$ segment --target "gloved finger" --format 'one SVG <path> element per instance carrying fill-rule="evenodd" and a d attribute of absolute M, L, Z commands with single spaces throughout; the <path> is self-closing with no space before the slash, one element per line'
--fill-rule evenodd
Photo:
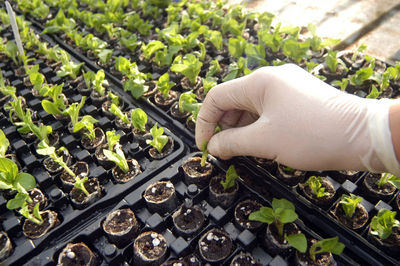
<path fill-rule="evenodd" d="M 257 121 L 249 125 L 242 127 L 232 128 L 224 130 L 219 133 L 214 135 L 210 140 L 207 147 L 209 153 L 222 159 L 228 159 L 233 156 L 237 156 L 241 155 L 246 156 L 261 156 L 265 157 L 266 153 L 265 148 L 263 144 L 268 140 L 268 134 L 265 134 L 266 130 L 266 125 L 258 120 Z M 271 153 L 266 155 L 271 157 L 275 156 Z"/>
<path fill-rule="evenodd" d="M 246 76 L 223 83 L 218 85 L 211 90 L 210 90 L 205 99 L 199 112 L 196 124 L 196 145 L 200 148 L 203 142 L 209 140 L 214 133 L 215 128 L 223 115 L 224 115 L 226 111 L 235 110 L 244 110 L 256 113 L 258 112 L 252 102 L 252 99 L 249 99 L 249 93 L 250 87 L 252 73 L 251 75 Z"/>
<path fill-rule="evenodd" d="M 241 116 L 236 125 L 236 127 L 241 127 L 246 126 L 253 123 L 259 119 L 259 116 L 260 115 L 249 112 L 243 112 Z"/>

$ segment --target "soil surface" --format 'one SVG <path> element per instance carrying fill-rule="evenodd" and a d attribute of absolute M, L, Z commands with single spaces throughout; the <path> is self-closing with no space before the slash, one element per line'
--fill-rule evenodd
<path fill-rule="evenodd" d="M 312 244 L 316 242 L 318 240 L 312 239 L 307 241 L 308 243 L 308 248 L 306 253 L 301 253 L 297 251 L 296 252 L 296 258 L 302 262 L 302 265 L 310 265 L 331 266 L 336 265 L 336 263 L 333 258 L 332 254 L 327 252 L 316 254 L 315 258 L 315 262 L 310 258 L 309 253 L 309 248 Z"/>
<path fill-rule="evenodd" d="M 193 157 L 186 160 L 182 166 L 182 167 L 186 174 L 187 175 L 191 177 L 198 177 L 207 175 L 211 175 L 213 168 L 211 163 L 207 161 L 206 162 L 204 167 L 200 166 L 201 161 L 201 157 Z"/>
<path fill-rule="evenodd" d="M 360 228 L 366 224 L 368 220 L 368 213 L 365 208 L 360 204 L 358 204 L 352 217 L 351 218 L 347 217 L 341 205 L 342 204 L 337 204 L 334 210 L 333 211 L 334 216 L 343 224 L 348 227 L 352 229 L 356 229 Z"/>
<path fill-rule="evenodd" d="M 182 89 L 187 90 L 192 90 L 194 91 L 201 87 L 202 83 L 202 81 L 200 77 L 198 76 L 196 79 L 196 83 L 193 85 L 192 85 L 187 77 L 183 77 L 181 80 L 181 85 Z"/>
<path fill-rule="evenodd" d="M 227 233 L 221 230 L 217 229 L 212 229 L 206 233 L 200 238 L 199 243 L 200 252 L 205 259 L 210 262 L 222 260 L 229 256 L 233 247 L 232 241 Z"/>
<path fill-rule="evenodd" d="M 176 91 L 170 90 L 167 98 L 164 98 L 163 94 L 159 91 L 156 92 L 154 96 L 154 100 L 156 104 L 157 105 L 161 107 L 168 107 L 174 103 L 178 98 L 178 94 Z"/>
<path fill-rule="evenodd" d="M 104 132 L 99 128 L 95 128 L 95 138 L 92 140 L 89 139 L 86 135 L 82 135 L 81 141 L 83 146 L 88 149 L 92 149 L 95 148 L 101 144 L 104 140 Z"/>
<path fill-rule="evenodd" d="M 142 172 L 141 171 L 139 164 L 135 159 L 132 159 L 127 161 L 129 167 L 129 171 L 126 173 L 124 173 L 117 165 L 113 170 L 113 176 L 116 180 L 116 181 L 124 183 L 125 182 L 127 182 L 135 177 Z"/>
<path fill-rule="evenodd" d="M 109 233 L 114 234 L 130 230 L 131 227 L 138 227 L 138 223 L 134 214 L 132 210 L 128 209 L 121 209 L 112 213 L 112 218 L 105 223 L 104 224 L 104 230 Z"/>
<path fill-rule="evenodd" d="M 144 197 L 146 201 L 153 202 L 162 202 L 169 198 L 174 194 L 175 190 L 175 189 L 172 183 L 168 181 L 160 181 L 153 184 L 147 188 L 144 194 Z"/>
<path fill-rule="evenodd" d="M 236 181 L 235 186 L 231 187 L 226 190 L 224 188 L 221 183 L 221 181 L 225 179 L 225 177 L 220 175 L 219 176 L 213 177 L 210 182 L 210 188 L 214 193 L 219 194 L 228 194 L 233 192 L 236 190 L 237 190 L 238 185 Z"/>
<path fill-rule="evenodd" d="M 160 159 L 166 156 L 172 152 L 174 145 L 174 141 L 172 138 L 168 137 L 168 141 L 164 147 L 163 148 L 161 153 L 160 153 L 153 147 L 149 149 L 149 155 L 156 159 Z"/>
<path fill-rule="evenodd" d="M 52 224 L 50 220 L 52 218 L 48 211 L 40 213 L 44 222 L 40 225 L 30 221 L 31 220 L 25 220 L 25 222 L 23 228 L 24 232 L 27 236 L 31 238 L 35 238 L 39 237 L 44 234 L 53 227 L 57 225 L 58 223 L 57 213 L 53 212 L 52 212 L 55 216 L 55 220 Z"/>
<path fill-rule="evenodd" d="M 70 167 L 70 169 L 78 176 L 86 177 L 88 174 L 89 169 L 87 163 L 83 162 L 77 162 L 77 163 Z M 66 182 L 71 183 L 75 183 L 75 178 L 73 177 L 65 171 L 64 170 L 60 176 L 60 179 L 64 180 Z"/>
<path fill-rule="evenodd" d="M 382 186 L 380 187 L 375 183 L 380 179 L 381 175 L 379 174 L 373 174 L 369 173 L 365 178 L 364 182 L 371 188 L 372 188 L 372 191 L 370 192 L 377 194 L 389 195 L 393 194 L 396 189 L 396 187 L 392 184 L 388 182 Z"/>
<path fill-rule="evenodd" d="M 153 232 L 145 232 L 137 237 L 134 243 L 134 248 L 136 252 L 140 254 L 144 257 L 150 260 L 155 260 L 163 256 L 165 253 L 167 249 L 167 244 L 163 236 L 157 233 Z"/>
<path fill-rule="evenodd" d="M 240 252 L 239 254 L 234 257 L 230 265 L 233 266 L 260 266 L 261 264 L 256 261 L 250 253 L 248 253 Z"/>
<path fill-rule="evenodd" d="M 179 109 L 179 104 L 180 103 L 176 102 L 174 103 L 173 103 L 170 109 L 171 114 L 174 118 L 179 119 L 184 119 L 190 115 L 188 114 L 190 113 L 186 112 L 181 113 Z"/>
<path fill-rule="evenodd" d="M 205 219 L 204 215 L 200 209 L 196 207 L 187 208 L 187 207 L 183 205 L 178 211 L 179 212 L 175 217 L 175 213 L 173 219 L 175 224 L 179 229 L 183 231 L 188 230 L 196 230 L 200 228 L 203 224 Z"/>
<path fill-rule="evenodd" d="M 243 228 L 245 229 L 252 230 L 261 227 L 263 223 L 256 221 L 251 221 L 247 218 L 251 213 L 259 210 L 262 206 L 262 204 L 252 200 L 246 200 L 242 202 L 241 202 L 236 206 L 235 211 L 234 213 L 236 222 Z"/>
<path fill-rule="evenodd" d="M 89 193 L 90 194 L 94 193 L 94 192 L 98 191 L 98 184 L 97 179 L 93 178 L 89 179 L 84 183 L 84 186 Z M 76 202 L 81 203 L 87 198 L 86 194 L 80 189 L 78 189 L 74 187 L 74 188 L 71 192 L 71 196 Z"/>
<path fill-rule="evenodd" d="M 324 177 L 322 177 L 321 187 L 324 187 L 327 194 L 325 196 L 318 198 L 313 192 L 309 185 L 300 184 L 306 197 L 317 204 L 321 204 L 323 205 L 329 202 L 333 198 L 335 194 L 335 190 L 333 186 L 329 180 Z"/>
<path fill-rule="evenodd" d="M 93 252 L 83 243 L 78 243 L 76 244 L 68 244 L 66 248 L 64 249 L 60 255 L 58 262 L 59 265 L 71 266 L 76 265 L 92 265 L 96 264 L 94 262 L 95 258 Z"/>

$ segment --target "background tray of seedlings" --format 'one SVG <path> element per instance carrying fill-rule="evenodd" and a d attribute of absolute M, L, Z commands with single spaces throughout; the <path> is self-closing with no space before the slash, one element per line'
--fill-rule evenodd
<path fill-rule="evenodd" d="M 367 172 L 345 171 L 307 172 L 298 170 L 267 160 L 252 158 L 241 158 L 248 164 L 254 166 L 261 172 L 265 173 L 265 178 L 272 182 L 277 189 L 281 188 L 287 196 L 300 204 L 295 206 L 304 206 L 313 227 L 325 228 L 329 227 L 333 234 L 341 235 L 354 243 L 348 248 L 353 248 L 355 252 L 360 252 L 371 259 L 370 263 L 377 264 L 398 264 L 399 256 L 397 251 L 399 247 L 397 239 L 398 235 L 398 217 L 399 205 L 398 178 L 388 173 L 380 174 L 375 174 Z"/>
<path fill-rule="evenodd" d="M 67 239 L 98 218 L 105 209 L 110 209 L 126 195 L 167 167 L 184 153 L 186 149 L 182 141 L 171 132 L 157 125 L 157 118 L 149 116 L 111 82 L 106 79 L 103 71 L 92 72 L 44 36 L 39 38 L 26 22 L 20 19 L 21 38 L 25 47 L 26 56 L 19 55 L 3 10 L 1 10 L 2 19 L 1 40 L 1 66 L 0 85 L 2 106 L 0 114 L 1 164 L 0 174 L 1 245 L 0 260 L 5 260 L 6 264 L 20 265 L 29 258 L 43 251 L 62 239 Z M 148 134 L 140 134 L 140 127 Z"/>
<path fill-rule="evenodd" d="M 271 230 L 276 233 L 278 229 L 267 229 L 266 224 L 255 220 L 249 220 L 250 213 L 257 211 L 263 206 L 274 214 L 276 219 L 283 221 L 284 233 L 288 235 L 302 235 L 304 242 L 309 241 L 308 251 L 316 239 L 322 239 L 315 232 L 307 228 L 297 214 L 292 203 L 284 199 L 277 199 L 282 196 L 269 190 L 266 183 L 262 181 L 265 192 L 261 194 L 253 190 L 238 176 L 234 166 L 230 166 L 228 170 L 216 159 L 210 157 L 203 169 L 199 166 L 201 154 L 195 153 L 187 156 L 132 192 L 96 221 L 70 239 L 61 241 L 27 262 L 31 264 L 52 265 L 57 262 L 72 263 L 80 259 L 91 265 L 161 265 L 173 265 L 178 262 L 187 265 L 200 265 L 208 263 L 212 265 L 244 265 L 284 265 L 296 263 L 296 259 L 307 260 L 309 253 L 302 254 L 286 243 L 274 245 L 275 238 L 268 234 Z M 353 255 L 351 260 L 347 248 L 342 255 L 333 255 L 324 249 L 327 252 L 315 253 L 316 260 L 334 261 L 339 265 L 357 265 L 356 259 L 361 259 Z M 217 197 L 210 190 L 212 179 L 217 179 L 222 193 L 217 193 Z M 239 164 L 236 168 L 239 172 L 253 174 L 251 170 Z M 334 239 L 326 239 L 324 243 L 332 243 L 341 250 L 343 246 Z M 278 217 L 283 208 L 290 219 Z M 220 181 L 231 183 L 231 187 L 224 188 Z M 267 228 L 277 228 L 274 222 Z M 330 250 L 339 254 L 331 244 Z"/>

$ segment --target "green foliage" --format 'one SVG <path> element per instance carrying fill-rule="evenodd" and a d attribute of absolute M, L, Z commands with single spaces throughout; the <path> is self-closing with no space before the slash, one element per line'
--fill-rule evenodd
<path fill-rule="evenodd" d="M 395 176 L 389 173 L 383 173 L 382 172 L 381 177 L 376 183 L 376 184 L 378 187 L 382 187 L 384 185 L 389 182 L 390 183 L 396 187 L 396 188 L 400 188 L 400 177 Z"/>
<path fill-rule="evenodd" d="M 334 253 L 332 254 L 340 255 L 343 251 L 345 247 L 344 243 L 339 242 L 339 238 L 337 236 L 335 237 L 329 238 L 318 241 L 313 244 L 312 245 L 309 250 L 309 254 L 311 259 L 315 262 L 316 258 L 316 255 L 325 252 Z"/>
<path fill-rule="evenodd" d="M 378 90 L 375 85 L 372 85 L 371 90 L 371 92 L 365 97 L 371 99 L 375 99 L 379 97 L 381 93 L 382 92 Z"/>
<path fill-rule="evenodd" d="M 79 117 L 79 113 L 84 104 L 85 104 L 86 96 L 82 96 L 80 103 L 74 103 L 69 105 L 69 107 L 64 110 L 64 114 L 68 115 L 70 118 L 73 129 L 74 128 L 76 123 L 78 123 Z"/>
<path fill-rule="evenodd" d="M 187 77 L 192 85 L 195 85 L 198 74 L 199 75 L 201 68 L 203 64 L 194 54 L 187 54 L 182 58 L 181 56 L 177 56 L 174 61 L 173 65 L 170 68 L 170 70 L 175 72 L 180 73 Z"/>
<path fill-rule="evenodd" d="M 121 34 L 120 43 L 125 47 L 132 52 L 133 52 L 137 49 L 136 48 L 142 45 L 142 42 L 138 40 L 137 35 L 135 34 L 131 34 L 130 32 L 123 30 L 121 30 Z"/>
<path fill-rule="evenodd" d="M 348 85 L 349 81 L 349 79 L 347 78 L 342 78 L 342 80 L 341 81 L 337 80 L 333 80 L 331 83 L 333 86 L 338 87 L 342 90 L 340 91 L 345 91 Z"/>
<path fill-rule="evenodd" d="M 205 77 L 207 78 L 203 79 L 203 85 L 204 95 L 206 95 L 211 89 L 217 85 L 217 78 L 213 77 Z"/>
<path fill-rule="evenodd" d="M 164 135 L 164 130 L 162 127 L 158 128 L 157 123 L 151 128 L 150 133 L 152 137 L 152 140 L 146 140 L 146 143 L 151 145 L 153 147 L 159 152 L 157 153 L 161 153 L 165 145 L 167 144 L 168 140 L 168 136 Z"/>
<path fill-rule="evenodd" d="M 36 18 L 38 18 L 42 19 L 46 18 L 49 12 L 49 8 L 43 1 L 39 0 L 19 0 L 17 1 L 18 7 L 24 14 L 29 14 Z"/>
<path fill-rule="evenodd" d="M 318 198 L 320 198 L 328 195 L 330 193 L 326 192 L 325 191 L 325 187 L 322 186 L 322 177 L 318 176 L 312 176 L 306 181 L 305 185 L 310 187 L 312 191 L 313 194 Z"/>
<path fill-rule="evenodd" d="M 400 226 L 400 222 L 394 217 L 396 217 L 396 213 L 395 211 L 391 211 L 387 209 L 380 209 L 377 215 L 372 218 L 371 223 L 371 234 L 374 235 L 378 236 L 380 239 L 384 240 L 388 238 L 392 233 L 394 227 L 398 227 Z"/>
<path fill-rule="evenodd" d="M 337 51 L 329 50 L 327 55 L 325 58 L 325 63 L 326 65 L 332 73 L 336 73 L 337 71 L 337 67 L 339 62 L 344 65 L 344 64 L 341 60 L 337 58 Z"/>
<path fill-rule="evenodd" d="M 55 18 L 51 20 L 47 21 L 46 26 L 42 33 L 43 34 L 49 33 L 50 34 L 61 32 L 72 32 L 76 26 L 74 19 L 70 18 L 66 18 L 66 17 L 62 9 L 60 9 Z"/>
<path fill-rule="evenodd" d="M 80 72 L 80 70 L 84 63 L 76 63 L 71 60 L 69 56 L 65 51 L 61 50 L 60 51 L 60 59 L 62 63 L 61 69 L 57 71 L 57 76 L 61 77 L 65 77 L 68 76 L 72 79 L 75 80 Z"/>
<path fill-rule="evenodd" d="M 323 40 L 323 39 L 319 37 L 316 33 L 316 26 L 310 23 L 308 26 L 308 30 L 311 32 L 312 36 L 311 38 L 307 39 L 310 43 L 310 46 L 313 51 L 319 51 L 324 48 L 328 46 L 332 46 L 338 44 L 340 41 L 340 39 L 332 39 L 328 38 Z"/>
<path fill-rule="evenodd" d="M 304 234 L 303 233 L 299 233 L 297 234 L 293 234 L 289 235 L 285 234 L 284 238 L 288 241 L 289 244 L 300 252 L 305 253 L 307 250 L 307 240 Z"/>
<path fill-rule="evenodd" d="M 108 91 L 107 95 L 110 100 L 111 98 L 111 103 L 113 103 L 118 106 L 120 105 L 118 104 L 120 104 L 118 95 L 115 94 L 110 91 Z"/>
<path fill-rule="evenodd" d="M 64 103 L 64 98 L 62 93 L 62 89 L 64 85 L 64 83 L 61 84 L 49 87 L 47 91 L 47 96 L 51 98 L 52 101 L 46 100 L 48 99 L 43 99 L 41 103 L 43 108 L 46 112 L 50 114 L 57 115 L 63 114 L 64 110 L 65 111 L 66 107 Z"/>
<path fill-rule="evenodd" d="M 145 85 L 145 80 L 143 79 L 132 79 L 130 78 L 124 82 L 123 87 L 124 91 L 130 92 L 132 96 L 136 99 L 139 99 L 144 93 L 148 91 L 148 87 L 149 86 Z"/>
<path fill-rule="evenodd" d="M 83 178 L 82 179 L 77 176 L 75 178 L 74 187 L 75 187 L 83 191 L 86 196 L 89 196 L 90 194 L 85 187 L 85 183 L 88 181 L 88 177 L 87 176 Z"/>
<path fill-rule="evenodd" d="M 84 135 L 90 139 L 90 140 L 94 140 L 95 138 L 95 131 L 94 124 L 98 122 L 99 121 L 89 115 L 86 115 L 82 118 L 74 125 L 73 130 L 74 133 L 81 131 L 83 128 L 84 130 Z"/>
<path fill-rule="evenodd" d="M 267 66 L 270 64 L 266 61 L 265 57 L 266 58 L 265 50 L 264 46 L 260 44 L 256 45 L 251 43 L 247 43 L 245 50 L 245 53 L 247 57 L 247 65 L 252 69 L 254 69 L 263 66 Z"/>
<path fill-rule="evenodd" d="M 170 78 L 168 73 L 166 73 L 159 77 L 160 78 L 156 82 L 157 89 L 161 92 L 164 98 L 168 98 L 170 89 L 177 83 L 170 81 Z"/>
<path fill-rule="evenodd" d="M 10 144 L 10 143 L 3 131 L 0 128 L 0 158 L 4 158 L 7 152 L 8 148 Z"/>
<path fill-rule="evenodd" d="M 37 153 L 41 155 L 48 156 L 55 162 L 61 166 L 62 166 L 65 171 L 70 175 L 75 178 L 77 178 L 75 174 L 68 166 L 64 161 L 62 156 L 58 156 L 57 152 L 61 152 L 66 149 L 65 147 L 61 147 L 56 152 L 56 148 L 54 147 L 49 146 L 46 142 L 42 141 L 38 144 L 38 148 L 36 150 Z"/>
<path fill-rule="evenodd" d="M 194 122 L 197 120 L 197 116 L 200 110 L 202 103 L 198 103 L 196 99 L 196 93 L 195 95 L 192 91 L 189 91 L 182 93 L 179 98 L 178 107 L 179 105 L 179 111 L 182 113 L 187 112 L 191 113 L 191 115 L 190 120 L 191 118 Z"/>
<path fill-rule="evenodd" d="M 245 50 L 247 43 L 247 42 L 244 38 L 239 36 L 238 38 L 229 38 L 228 45 L 228 50 L 231 56 L 237 59 L 239 59 L 243 54 Z"/>
<path fill-rule="evenodd" d="M 35 187 L 36 186 L 36 182 L 35 178 L 31 175 L 27 173 L 19 172 L 18 167 L 13 161 L 7 158 L 0 158 L 0 189 L 4 190 L 9 189 L 19 192 L 23 194 L 27 194 L 27 191 Z"/>
<path fill-rule="evenodd" d="M 206 75 L 206 78 L 214 76 L 216 74 L 221 72 L 222 70 L 220 65 L 218 61 L 219 60 L 213 59 L 215 60 L 210 61 L 210 65 L 208 71 Z"/>
<path fill-rule="evenodd" d="M 137 108 L 131 111 L 131 121 L 135 129 L 136 129 L 141 132 L 145 132 L 146 130 L 146 126 L 148 118 L 147 119 L 147 115 L 141 108 Z"/>
<path fill-rule="evenodd" d="M 104 149 L 103 152 L 107 159 L 114 162 L 124 173 L 127 173 L 129 170 L 129 166 L 126 159 L 123 151 L 121 145 L 117 144 L 115 147 L 115 152 L 111 151 L 113 150 L 108 150 Z"/>
<path fill-rule="evenodd" d="M 239 175 L 237 173 L 234 165 L 230 165 L 226 173 L 225 178 L 224 180 L 221 180 L 221 185 L 223 186 L 224 190 L 228 190 L 229 188 L 234 187 L 236 183 L 236 179 L 240 178 L 239 177 Z"/>
<path fill-rule="evenodd" d="M 110 112 L 116 116 L 123 122 L 128 125 L 130 125 L 130 121 L 128 115 L 121 110 L 118 106 L 113 103 L 112 103 L 110 108 Z"/>
<path fill-rule="evenodd" d="M 355 211 L 357 206 L 362 200 L 362 198 L 350 193 L 350 195 L 343 194 L 339 203 L 342 206 L 343 210 L 348 218 L 352 218 Z"/>
<path fill-rule="evenodd" d="M 111 130 L 113 131 L 108 131 L 106 132 L 106 136 L 108 148 L 110 151 L 114 151 L 114 149 L 115 145 L 119 142 L 120 138 L 120 135 L 118 134 L 116 134 L 115 130 Z"/>
<path fill-rule="evenodd" d="M 39 225 L 41 225 L 43 222 L 39 209 L 40 203 L 37 203 L 34 207 L 33 214 L 29 212 L 29 210 L 28 205 L 26 201 L 24 201 L 23 205 L 22 205 L 20 210 L 18 212 L 26 218 L 31 221 Z"/>
<path fill-rule="evenodd" d="M 165 45 L 161 41 L 156 40 L 149 42 L 146 46 L 144 43 L 141 47 L 142 52 L 143 50 L 144 57 L 148 60 L 150 59 L 153 54 L 157 51 L 165 48 Z"/>
<path fill-rule="evenodd" d="M 258 38 L 262 44 L 268 47 L 275 53 L 279 51 L 283 38 L 280 34 L 280 28 L 281 24 L 279 23 L 278 23 L 275 28 L 273 33 L 270 33 L 270 29 L 268 28 L 261 29 L 258 33 Z"/>
<path fill-rule="evenodd" d="M 294 204 L 284 198 L 280 199 L 273 198 L 272 203 L 272 208 L 268 207 L 261 207 L 260 210 L 254 212 L 249 215 L 249 220 L 263 222 L 263 223 L 274 224 L 280 236 L 284 236 L 283 232 L 284 224 L 291 223 L 295 221 L 298 217 L 297 213 L 296 215 Z"/>
<path fill-rule="evenodd" d="M 101 96 L 105 96 L 105 87 L 103 86 L 108 86 L 108 82 L 109 81 L 105 80 L 105 73 L 102 69 L 98 71 L 97 72 L 94 76 L 92 81 L 93 89 Z"/>
<path fill-rule="evenodd" d="M 370 79 L 372 77 L 373 73 L 373 69 L 369 67 L 367 68 L 362 68 L 358 70 L 357 71 L 357 72 L 349 77 L 350 83 L 353 85 L 357 86 L 361 86 L 365 81 Z"/>
<path fill-rule="evenodd" d="M 286 39 L 282 44 L 282 51 L 284 55 L 293 60 L 297 63 L 300 63 L 303 59 L 307 59 L 309 56 L 309 51 L 310 43 L 308 42 L 299 42 L 295 40 L 291 39 Z"/>
<path fill-rule="evenodd" d="M 208 30 L 204 35 L 206 41 L 207 41 L 213 44 L 214 47 L 218 50 L 222 50 L 223 48 L 223 39 L 221 33 L 218 31 L 212 30 Z"/>

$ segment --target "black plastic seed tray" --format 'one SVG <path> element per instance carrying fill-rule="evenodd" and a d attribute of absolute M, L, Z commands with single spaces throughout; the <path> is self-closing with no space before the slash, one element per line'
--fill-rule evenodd
<path fill-rule="evenodd" d="M 173 139 L 174 147 L 171 153 L 164 158 L 159 160 L 151 158 L 149 154 L 150 145 L 140 146 L 129 130 L 116 130 L 121 136 L 120 142 L 123 146 L 127 159 L 135 158 L 139 163 L 142 172 L 132 180 L 122 184 L 114 183 L 111 179 L 111 169 L 105 168 L 99 164 L 93 153 L 83 147 L 78 136 L 71 134 L 67 129 L 65 122 L 56 120 L 53 116 L 43 110 L 39 99 L 33 96 L 30 89 L 25 88 L 23 77 L 16 77 L 11 62 L 2 62 L 1 69 L 4 77 L 9 83 L 17 88 L 17 94 L 25 98 L 27 105 L 36 115 L 36 122 L 41 122 L 52 127 L 53 131 L 59 136 L 60 144 L 68 149 L 72 157 L 72 162 L 83 161 L 89 165 L 89 178 L 97 177 L 102 187 L 101 192 L 101 197 L 84 209 L 80 210 L 72 206 L 67 191 L 63 191 L 59 174 L 51 174 L 45 170 L 43 163 L 44 157 L 36 153 L 37 141 L 33 138 L 29 138 L 18 133 L 16 127 L 11 124 L 7 111 L 2 106 L 0 114 L 0 126 L 10 143 L 10 153 L 15 153 L 21 166 L 20 171 L 31 173 L 36 179 L 37 185 L 47 198 L 49 203 L 46 209 L 57 211 L 60 224 L 44 236 L 36 240 L 30 240 L 22 234 L 22 225 L 24 220 L 21 215 L 6 208 L 6 195 L 0 196 L 0 213 L 1 229 L 7 232 L 14 248 L 12 255 L 3 262 L 8 265 L 21 265 L 29 259 L 47 249 L 56 243 L 71 238 L 104 213 L 104 209 L 109 209 L 116 204 L 125 196 L 177 160 L 186 152 L 186 147 L 180 139 L 166 128 L 165 133 Z M 36 58 L 35 64 L 40 65 L 40 70 L 46 77 L 47 81 L 57 85 L 65 81 L 63 90 L 70 102 L 79 102 L 82 97 L 71 83 L 56 76 L 53 67 L 44 65 L 43 60 Z M 90 114 L 99 121 L 97 125 L 105 131 L 115 128 L 114 122 L 102 114 L 101 110 L 93 105 L 89 97 L 82 110 L 83 114 Z M 110 89 L 119 95 L 125 107 L 124 111 L 137 107 L 124 92 L 118 89 L 114 84 L 110 82 Z M 12 35 L 8 31 L 2 31 L 2 35 L 12 40 Z M 159 119 L 149 116 L 150 124 L 156 123 Z M 55 45 L 45 35 L 43 40 L 48 42 L 50 46 Z M 30 56 L 34 56 L 33 51 L 26 51 Z"/>
<path fill-rule="evenodd" d="M 298 206 L 302 206 L 299 211 L 304 211 L 304 215 L 311 224 L 312 228 L 318 228 L 333 236 L 338 235 L 347 240 L 346 246 L 360 256 L 365 257 L 368 262 L 372 265 L 397 265 L 400 263 L 398 254 L 389 253 L 387 249 L 378 247 L 368 240 L 368 235 L 369 225 L 373 216 L 375 216 L 380 209 L 398 210 L 397 203 L 399 192 L 397 191 L 391 196 L 383 200 L 370 195 L 366 192 L 363 184 L 364 180 L 370 173 L 366 172 L 353 172 L 344 179 L 343 172 L 334 171 L 320 172 L 306 172 L 303 183 L 309 176 L 324 176 L 331 182 L 336 191 L 334 198 L 327 205 L 319 206 L 307 198 L 301 190 L 299 185 L 285 185 L 282 179 L 278 178 L 279 172 L 276 164 L 271 164 L 270 161 L 256 159 L 252 157 L 244 157 L 239 159 L 254 168 L 275 188 L 283 193 Z M 363 198 L 361 203 L 367 211 L 369 217 L 367 223 L 359 229 L 353 230 L 347 227 L 334 217 L 333 210 L 340 200 L 341 195 L 351 193 Z"/>
<path fill-rule="evenodd" d="M 163 235 L 167 244 L 167 261 L 182 258 L 190 258 L 194 261 L 198 261 L 200 264 L 193 263 L 188 265 L 201 265 L 206 263 L 199 254 L 199 240 L 209 229 L 218 228 L 226 232 L 234 243 L 229 254 L 224 260 L 212 265 L 229 265 L 234 256 L 242 251 L 250 253 L 256 261 L 262 265 L 292 265 L 294 257 L 293 253 L 286 256 L 272 255 L 260 244 L 265 230 L 265 226 L 253 231 L 241 228 L 234 219 L 234 209 L 237 204 L 247 199 L 254 200 L 265 206 L 271 206 L 268 198 L 285 196 L 278 193 L 262 180 L 253 180 L 264 189 L 263 193 L 256 192 L 251 186 L 256 184 L 248 181 L 257 175 L 241 164 L 237 165 L 239 171 L 247 174 L 245 179 L 239 182 L 239 195 L 232 206 L 226 208 L 210 203 L 208 195 L 208 187 L 195 191 L 185 183 L 183 171 L 181 165 L 188 157 L 200 155 L 196 153 L 187 156 L 130 193 L 122 200 L 113 204 L 108 204 L 108 208 L 102 208 L 96 221 L 86 225 L 86 228 L 68 239 L 63 238 L 47 248 L 27 262 L 28 265 L 55 265 L 62 250 L 69 243 L 83 242 L 97 255 L 100 265 L 135 265 L 133 253 L 133 241 L 121 246 L 117 246 L 111 243 L 102 228 L 106 215 L 112 211 L 127 207 L 133 211 L 140 224 L 140 232 L 153 231 Z M 177 204 L 173 211 L 164 214 L 151 211 L 143 198 L 143 194 L 147 187 L 157 181 L 171 181 L 174 185 L 177 198 Z M 189 237 L 180 235 L 172 222 L 171 214 L 182 205 L 198 205 L 205 215 L 205 222 L 200 230 Z M 348 256 L 346 252 L 339 256 L 334 256 L 338 265 L 358 265 L 356 261 Z M 320 238 L 315 232 L 306 227 L 302 221 L 298 220 L 297 224 L 308 237 Z M 225 168 L 221 162 L 211 157 L 211 161 L 215 168 L 214 174 L 224 174 Z M 305 218 L 300 215 L 300 219 Z"/>

